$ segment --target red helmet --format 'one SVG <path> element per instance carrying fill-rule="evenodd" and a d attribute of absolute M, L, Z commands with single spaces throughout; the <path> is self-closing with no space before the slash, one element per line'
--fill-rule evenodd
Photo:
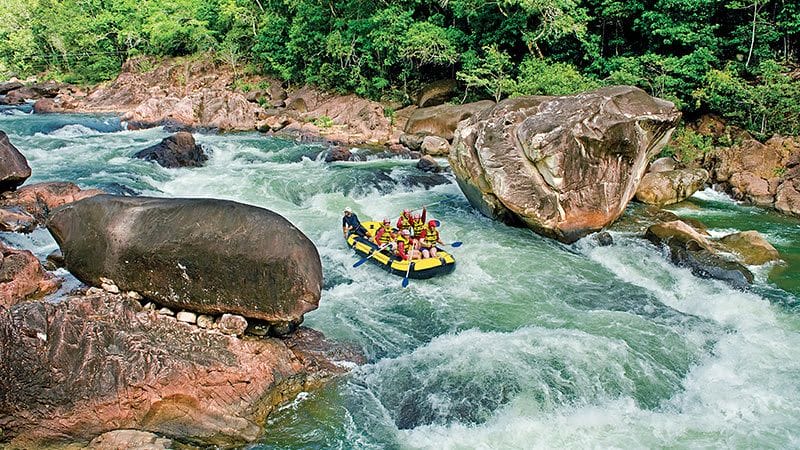
<path fill-rule="evenodd" d="M 428 222 L 428 226 L 432 228 L 436 226 L 436 222 L 435 220 L 431 220 Z"/>

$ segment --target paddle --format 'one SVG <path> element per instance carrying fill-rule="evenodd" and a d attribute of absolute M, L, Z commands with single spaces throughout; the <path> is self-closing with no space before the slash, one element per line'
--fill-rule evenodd
<path fill-rule="evenodd" d="M 463 244 L 462 243 L 461 241 L 456 241 L 450 244 L 445 244 L 443 245 L 448 245 L 455 248 L 459 247 Z"/>
<path fill-rule="evenodd" d="M 402 286 L 403 288 L 407 287 L 409 283 L 409 277 L 410 271 L 412 267 L 414 264 L 415 263 L 411 262 L 408 267 L 407 271 L 404 278 L 403 277 Z"/>
<path fill-rule="evenodd" d="M 382 246 L 376 250 L 371 252 L 370 253 L 370 254 L 353 264 L 354 269 L 355 268 L 363 264 L 374 255 L 390 245 L 390 243 L 387 243 Z"/>

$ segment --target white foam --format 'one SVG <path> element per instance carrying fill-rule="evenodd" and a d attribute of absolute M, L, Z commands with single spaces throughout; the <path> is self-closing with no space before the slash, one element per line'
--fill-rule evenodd
<path fill-rule="evenodd" d="M 53 137 L 74 137 L 92 135 L 102 134 L 102 133 L 93 129 L 80 124 L 69 124 L 57 129 L 46 134 Z"/>

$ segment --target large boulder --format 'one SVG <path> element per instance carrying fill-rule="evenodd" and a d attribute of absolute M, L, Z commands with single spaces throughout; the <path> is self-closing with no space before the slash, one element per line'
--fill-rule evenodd
<path fill-rule="evenodd" d="M 14 189 L 21 185 L 31 174 L 31 170 L 25 157 L 19 151 L 16 147 L 12 145 L 6 133 L 0 130 L 0 193 Z"/>
<path fill-rule="evenodd" d="M 321 294 L 322 276 L 320 257 L 313 243 L 286 219 L 269 210 L 224 200 L 206 199 L 175 199 L 100 195 L 64 206 L 52 215 L 48 227 L 62 250 L 68 270 L 84 283 L 100 286 L 102 277 L 113 279 L 120 289 L 136 291 L 161 304 L 177 310 L 184 309 L 206 314 L 231 313 L 275 323 L 300 323 L 304 313 L 316 309 Z"/>
<path fill-rule="evenodd" d="M 613 86 L 571 96 L 556 97 L 531 96 L 508 99 L 463 123 L 456 133 L 449 160 L 459 185 L 473 206 L 486 215 L 514 224 L 523 224 L 539 233 L 566 242 L 572 242 L 609 224 L 619 217 L 634 194 L 650 159 L 666 144 L 681 116 L 672 103 L 652 97 L 640 89 L 628 86 Z"/>
<path fill-rule="evenodd" d="M 204 330 L 143 308 L 137 301 L 124 296 L 96 292 L 86 296 L 69 297 L 57 303 L 26 302 L 9 309 L 0 308 L 0 425 L 3 432 L 0 441 L 10 442 L 12 448 L 48 448 L 51 444 L 89 441 L 105 432 L 121 429 L 144 430 L 173 439 L 206 447 L 241 445 L 256 440 L 262 432 L 266 417 L 277 407 L 290 401 L 300 392 L 314 389 L 334 375 L 346 370 L 330 361 L 364 362 L 357 353 L 328 344 L 320 333 L 302 327 L 288 338 L 238 338 Z"/>
<path fill-rule="evenodd" d="M 43 269 L 41 263 L 30 251 L 13 249 L 0 242 L 0 307 L 10 307 L 26 299 L 40 297 L 56 291 L 60 285 L 60 280 Z"/>
<path fill-rule="evenodd" d="M 752 283 L 754 278 L 751 272 L 740 263 L 724 257 L 717 252 L 712 244 L 706 238 L 695 231 L 687 224 L 681 221 L 676 221 L 653 225 L 645 232 L 645 238 L 657 245 L 661 245 L 668 248 L 671 261 L 678 266 L 688 268 L 694 275 L 704 278 L 710 278 L 724 281 L 737 288 L 744 289 Z"/>
<path fill-rule="evenodd" d="M 179 132 L 162 140 L 160 143 L 137 152 L 134 156 L 138 158 L 157 162 L 160 165 L 167 168 L 190 167 L 200 167 L 208 160 L 208 156 L 204 152 L 201 146 L 196 144 L 193 135 L 188 132 Z"/>
<path fill-rule="evenodd" d="M 644 203 L 662 206 L 680 202 L 692 195 L 705 184 L 709 176 L 708 172 L 704 169 L 685 169 L 645 173 L 636 191 L 636 199 Z"/>
<path fill-rule="evenodd" d="M 407 134 L 417 134 L 438 136 L 449 141 L 453 139 L 454 133 L 459 123 L 463 120 L 468 119 L 487 110 L 496 104 L 490 100 L 484 100 L 482 101 L 460 105 L 450 105 L 448 104 L 424 108 L 418 108 L 412 112 L 406 124 L 404 131 Z"/>

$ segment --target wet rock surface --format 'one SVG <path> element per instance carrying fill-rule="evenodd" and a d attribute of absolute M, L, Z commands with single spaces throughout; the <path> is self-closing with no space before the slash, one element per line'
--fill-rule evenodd
<path fill-rule="evenodd" d="M 59 442 L 89 441 L 106 432 L 121 429 L 136 429 L 199 445 L 230 445 L 250 442 L 258 437 L 267 416 L 275 407 L 292 399 L 298 392 L 312 389 L 344 369 L 331 361 L 363 362 L 363 357 L 349 348 L 330 345 L 320 333 L 302 327 L 287 338 L 239 338 L 201 329 L 142 308 L 138 302 L 125 296 L 95 291 L 87 296 L 72 296 L 59 303 L 27 302 L 8 309 L 0 307 L 0 400 L 2 439 L 15 447 L 36 448 Z"/>
<path fill-rule="evenodd" d="M 705 278 L 711 278 L 724 281 L 737 288 L 743 289 L 749 286 L 753 281 L 753 274 L 740 263 L 724 257 L 719 254 L 708 240 L 688 225 L 680 221 L 652 225 L 645 234 L 645 238 L 657 245 L 662 245 L 668 248 L 671 261 L 678 266 L 689 268 L 694 275 Z"/>
<path fill-rule="evenodd" d="M 10 141 L 6 133 L 0 130 L 0 193 L 15 189 L 22 184 L 31 176 L 31 170 L 26 159 Z"/>
<path fill-rule="evenodd" d="M 456 133 L 449 159 L 458 183 L 471 204 L 484 214 L 514 225 L 523 224 L 541 234 L 566 242 L 572 242 L 609 224 L 619 217 L 634 194 L 650 159 L 666 144 L 680 117 L 672 103 L 651 97 L 636 87 L 614 86 L 566 97 L 521 97 L 505 100 L 462 124 Z"/>
<path fill-rule="evenodd" d="M 146 160 L 155 161 L 160 165 L 167 168 L 190 167 L 200 167 L 209 159 L 200 145 L 197 145 L 192 134 L 188 132 L 180 132 L 162 140 L 160 143 L 137 152 L 134 157 Z"/>
<path fill-rule="evenodd" d="M 207 314 L 231 313 L 272 322 L 300 323 L 304 313 L 316 309 L 321 293 L 322 272 L 319 254 L 311 241 L 288 221 L 272 211 L 229 201 L 209 199 L 172 199 L 102 195 L 76 202 L 58 210 L 50 219 L 48 228 L 62 249 L 67 269 L 79 279 L 90 285 L 99 286 L 101 277 L 113 279 L 119 288 L 138 292 L 162 305 L 178 310 L 184 309 Z"/>

